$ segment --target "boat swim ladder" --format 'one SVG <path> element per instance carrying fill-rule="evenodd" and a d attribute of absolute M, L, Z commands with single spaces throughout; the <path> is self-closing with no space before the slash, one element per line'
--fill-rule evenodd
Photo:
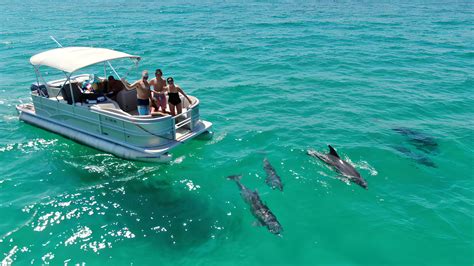
<path fill-rule="evenodd" d="M 192 117 L 191 115 L 192 109 L 188 109 L 187 111 L 173 117 L 174 122 L 175 126 L 175 132 L 176 140 L 178 140 L 183 137 L 187 135 L 192 133 Z M 189 128 L 185 129 L 183 128 L 189 124 Z M 180 131 L 184 133 L 178 134 L 176 133 L 181 133 L 178 131 Z M 181 120 L 182 116 L 183 117 L 185 118 Z"/>

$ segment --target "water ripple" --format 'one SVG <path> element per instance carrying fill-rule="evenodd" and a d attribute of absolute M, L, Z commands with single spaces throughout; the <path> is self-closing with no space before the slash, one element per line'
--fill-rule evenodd
<path fill-rule="evenodd" d="M 468 2 L 430 3 L 406 2 L 304 2 L 190 3 L 78 2 L 66 4 L 29 1 L 1 2 L 3 26 L 0 30 L 0 159 L 0 249 L 3 255 L 2 263 L 37 264 L 173 264 L 188 265 L 221 263 L 310 265 L 321 264 L 395 265 L 406 264 L 468 264 L 471 257 L 472 198 L 473 124 L 473 73 L 472 4 Z M 28 60 L 31 55 L 55 47 L 48 35 L 54 35 L 65 45 L 107 47 L 143 56 L 141 66 L 129 79 L 139 78 L 140 70 L 162 68 L 166 76 L 173 76 L 186 92 L 201 99 L 201 117 L 214 123 L 214 139 L 190 141 L 173 151 L 174 161 L 167 166 L 127 161 L 82 145 L 18 121 L 14 105 L 30 101 L 28 87 L 36 79 Z M 262 228 L 252 226 L 254 220 L 234 184 L 225 179 L 227 175 L 242 173 L 246 185 L 259 191 L 285 228 L 284 238 L 276 239 Z M 336 180 L 337 175 L 323 164 L 304 154 L 307 148 L 321 149 L 331 143 L 368 179 L 370 189 L 366 191 Z M 402 126 L 423 132 L 437 141 L 439 151 L 428 153 L 421 150 L 390 129 Z M 264 184 L 263 157 L 269 157 L 285 184 L 284 193 L 273 192 Z M 437 167 L 427 167 L 409 155 L 413 154 L 433 160 Z M 54 71 L 45 68 L 47 77 L 55 77 Z M 403 147 L 407 153 L 400 153 L 394 147 Z"/>

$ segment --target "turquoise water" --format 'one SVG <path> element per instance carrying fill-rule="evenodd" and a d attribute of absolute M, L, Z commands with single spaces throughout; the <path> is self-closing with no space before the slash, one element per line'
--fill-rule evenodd
<path fill-rule="evenodd" d="M 398 1 L 382 4 L 375 1 L 265 2 L 182 3 L 124 2 L 2 1 L 0 36 L 0 261 L 16 264 L 77 264 L 236 265 L 304 264 L 309 265 L 402 265 L 472 265 L 474 225 L 473 120 L 474 108 L 474 6 L 472 2 Z M 173 151 L 174 161 L 168 165 L 150 164 L 123 160 L 18 121 L 14 105 L 30 101 L 28 91 L 35 74 L 27 61 L 33 54 L 55 47 L 48 35 L 53 35 L 65 45 L 96 46 L 115 49 L 143 56 L 141 66 L 129 79 L 137 78 L 140 70 L 160 67 L 188 92 L 201 100 L 201 117 L 214 123 L 214 139 L 195 140 Z M 285 229 L 281 238 L 253 225 L 254 220 L 233 182 L 226 180 L 226 176 L 240 173 L 244 184 L 258 191 Z M 304 153 L 310 147 L 324 152 L 331 143 L 345 159 L 352 162 L 369 184 L 368 190 L 343 182 L 327 167 Z M 270 160 L 284 181 L 284 192 L 273 191 L 264 184 L 263 157 Z M 438 143 L 434 149 L 424 149 L 392 128 L 408 128 Z"/>

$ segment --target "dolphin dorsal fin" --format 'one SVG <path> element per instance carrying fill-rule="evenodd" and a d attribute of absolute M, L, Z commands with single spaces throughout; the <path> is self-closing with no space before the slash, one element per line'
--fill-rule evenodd
<path fill-rule="evenodd" d="M 329 154 L 330 154 L 338 158 L 340 158 L 336 151 L 335 150 L 331 145 L 328 145 L 330 152 L 329 150 Z"/>

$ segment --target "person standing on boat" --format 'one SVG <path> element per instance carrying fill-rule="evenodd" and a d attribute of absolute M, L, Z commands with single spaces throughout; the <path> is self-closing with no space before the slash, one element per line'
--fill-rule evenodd
<path fill-rule="evenodd" d="M 150 110 L 149 108 L 151 96 L 150 84 L 148 82 L 148 72 L 149 71 L 145 70 L 142 73 L 142 78 L 136 81 L 132 84 L 129 84 L 123 77 L 121 80 L 127 90 L 131 90 L 136 89 L 137 93 L 137 104 L 138 114 L 141 115 L 146 115 L 150 114 Z"/>
<path fill-rule="evenodd" d="M 166 96 L 165 94 L 167 89 L 166 85 L 166 81 L 162 78 L 163 73 L 162 73 L 161 69 L 156 69 L 155 74 L 155 78 L 151 80 L 150 81 L 149 83 L 152 89 L 152 98 L 154 102 L 152 102 L 151 108 L 151 112 L 158 111 L 161 107 L 162 112 L 166 112 L 167 103 L 166 102 Z M 156 111 L 155 109 L 156 106 Z"/>
<path fill-rule="evenodd" d="M 182 110 L 182 103 L 179 94 L 180 93 L 187 98 L 185 99 L 187 99 L 191 105 L 192 101 L 190 99 L 179 86 L 175 85 L 172 77 L 168 77 L 167 79 L 168 85 L 168 97 L 169 95 L 168 101 L 170 109 L 171 115 L 174 116 L 177 114 L 181 114 Z M 176 110 L 175 112 L 175 108 L 176 106 Z"/>

